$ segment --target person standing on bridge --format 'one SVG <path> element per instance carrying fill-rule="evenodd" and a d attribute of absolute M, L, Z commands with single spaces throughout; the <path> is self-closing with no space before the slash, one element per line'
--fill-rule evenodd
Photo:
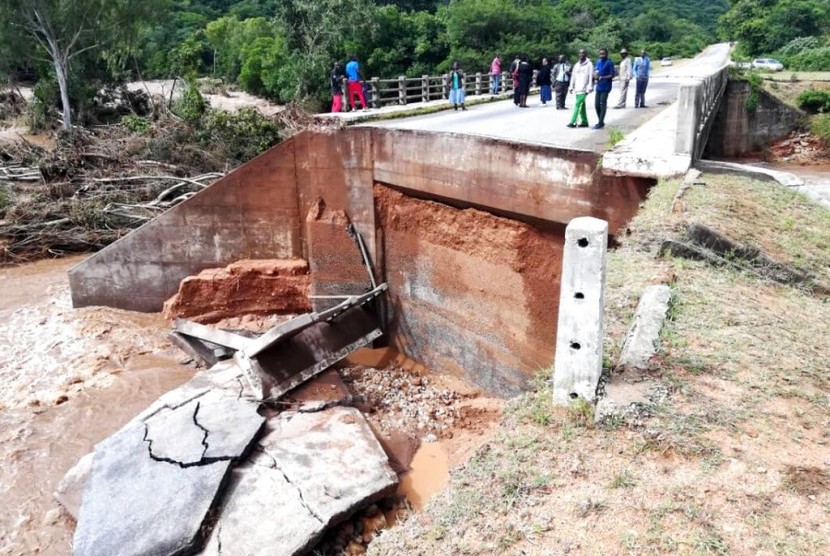
<path fill-rule="evenodd" d="M 558 58 L 558 63 L 552 67 L 552 76 L 554 87 L 554 91 L 556 95 L 556 109 L 566 109 L 566 97 L 568 90 L 571 77 L 571 67 L 568 63 L 564 54 L 560 54 Z"/>
<path fill-rule="evenodd" d="M 519 84 L 518 71 L 521 61 L 519 56 L 517 56 L 510 66 L 510 72 L 512 80 L 513 86 L 513 101 L 516 106 L 519 106 L 520 102 L 520 93 Z"/>
<path fill-rule="evenodd" d="M 616 109 L 621 109 L 626 107 L 628 86 L 632 75 L 632 63 L 630 58 L 629 58 L 627 49 L 623 48 L 620 52 L 621 58 L 621 62 L 619 68 L 619 78 L 621 86 L 620 94 L 618 103 L 613 107 Z"/>
<path fill-rule="evenodd" d="M 527 108 L 527 98 L 530 88 L 533 75 L 533 70 L 531 65 L 528 61 L 526 56 L 522 54 L 517 72 L 519 87 L 519 107 Z"/>
<path fill-rule="evenodd" d="M 551 72 L 552 68 L 547 57 L 543 57 L 540 68 L 537 74 L 537 84 L 540 88 L 540 99 L 543 105 L 552 99 L 551 86 L 552 88 Z"/>
<path fill-rule="evenodd" d="M 453 105 L 454 110 L 458 110 L 459 104 L 463 112 L 466 111 L 465 102 L 465 92 L 464 73 L 460 66 L 460 62 L 456 61 L 452 64 L 452 69 L 450 73 L 450 83 L 449 102 Z"/>
<path fill-rule="evenodd" d="M 571 120 L 567 127 L 573 128 L 577 127 L 577 118 L 581 119 L 578 127 L 589 127 L 585 102 L 586 96 L 593 91 L 593 76 L 594 74 L 592 62 L 587 57 L 586 49 L 579 50 L 579 59 L 574 66 L 572 70 L 570 92 L 575 95 L 576 100 Z"/>
<path fill-rule="evenodd" d="M 603 48 L 599 50 L 595 69 L 596 73 L 595 107 L 598 118 L 598 122 L 593 129 L 602 129 L 605 124 L 605 118 L 607 110 L 608 97 L 612 88 L 612 81 L 615 75 L 615 70 L 613 62 L 609 59 L 607 49 Z"/>
<path fill-rule="evenodd" d="M 651 61 L 645 50 L 642 50 L 639 57 L 633 62 L 633 75 L 636 80 L 635 101 L 635 108 L 647 108 L 645 101 L 645 94 L 648 84 L 650 73 Z"/>
<path fill-rule="evenodd" d="M 342 72 L 340 63 L 335 60 L 330 76 L 330 83 L 332 94 L 332 103 L 331 112 L 336 113 L 341 112 L 343 105 L 343 83 L 344 77 Z"/>
<path fill-rule="evenodd" d="M 363 78 L 360 68 L 357 56 L 353 54 L 345 68 L 347 79 L 347 87 L 349 98 L 349 102 L 351 110 L 355 111 L 355 95 L 357 95 L 362 105 L 363 110 L 367 110 L 368 108 L 362 84 Z"/>
<path fill-rule="evenodd" d="M 501 77 L 501 61 L 498 52 L 491 63 L 490 74 L 491 80 L 491 84 L 490 91 L 492 95 L 496 95 L 500 93 Z"/>

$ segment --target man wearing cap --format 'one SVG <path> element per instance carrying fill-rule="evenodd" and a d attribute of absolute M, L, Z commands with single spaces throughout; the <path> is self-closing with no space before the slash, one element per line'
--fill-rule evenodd
<path fill-rule="evenodd" d="M 619 67 L 619 79 L 621 86 L 619 101 L 614 107 L 616 109 L 621 109 L 626 107 L 627 94 L 629 83 L 632 73 L 632 65 L 627 49 L 623 48 L 620 52 L 621 60 Z"/>

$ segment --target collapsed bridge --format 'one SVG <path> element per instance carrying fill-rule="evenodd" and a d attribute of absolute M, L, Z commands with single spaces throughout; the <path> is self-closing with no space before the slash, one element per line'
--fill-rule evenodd
<path fill-rule="evenodd" d="M 281 143 L 148 224 L 87 259 L 69 272 L 74 306 L 105 305 L 140 311 L 156 311 L 176 292 L 182 279 L 207 268 L 223 266 L 240 259 L 304 258 L 310 262 L 313 308 L 320 309 L 331 301 L 317 296 L 349 295 L 371 289 L 364 266 L 346 230 L 351 223 L 364 239 L 379 280 L 390 284 L 384 318 L 390 343 L 409 357 L 435 370 L 454 373 L 492 392 L 509 396 L 525 388 L 535 372 L 553 363 L 564 227 L 573 217 L 592 216 L 606 220 L 613 235 L 634 215 L 653 179 L 602 175 L 596 153 L 522 144 L 474 136 L 363 127 L 327 132 L 307 131 Z"/>

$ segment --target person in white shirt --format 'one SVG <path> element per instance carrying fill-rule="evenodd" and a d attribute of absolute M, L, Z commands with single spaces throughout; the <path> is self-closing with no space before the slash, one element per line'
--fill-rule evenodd
<path fill-rule="evenodd" d="M 620 52 L 621 60 L 619 67 L 619 79 L 621 86 L 619 101 L 614 107 L 616 109 L 621 109 L 626 107 L 628 87 L 632 74 L 632 63 L 630 58 L 629 58 L 627 49 L 623 48 Z"/>
<path fill-rule="evenodd" d="M 579 59 L 572 68 L 570 92 L 574 94 L 576 99 L 574 109 L 571 120 L 567 127 L 573 128 L 580 127 L 589 127 L 585 102 L 587 95 L 593 91 L 594 68 L 584 49 L 579 50 Z M 581 120 L 577 127 L 577 119 Z"/>

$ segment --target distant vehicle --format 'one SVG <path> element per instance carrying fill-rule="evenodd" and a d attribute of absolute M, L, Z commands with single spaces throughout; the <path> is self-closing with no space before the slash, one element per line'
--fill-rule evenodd
<path fill-rule="evenodd" d="M 769 58 L 758 58 L 752 61 L 752 67 L 756 69 L 763 69 L 771 71 L 782 71 L 784 68 L 783 64 L 777 60 Z"/>
<path fill-rule="evenodd" d="M 666 57 L 661 60 L 661 66 L 665 67 L 668 66 L 672 66 L 673 62 L 671 57 Z"/>

